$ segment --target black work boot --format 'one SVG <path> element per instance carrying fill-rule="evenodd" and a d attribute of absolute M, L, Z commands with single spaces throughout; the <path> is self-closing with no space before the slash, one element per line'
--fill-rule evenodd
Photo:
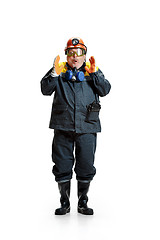
<path fill-rule="evenodd" d="M 94 214 L 93 209 L 89 208 L 88 208 L 87 204 L 88 200 L 87 194 L 89 189 L 90 183 L 91 182 L 82 182 L 78 181 L 78 200 L 79 198 L 78 205 L 78 212 L 85 215 L 92 215 Z"/>
<path fill-rule="evenodd" d="M 65 215 L 65 214 L 70 212 L 70 204 L 69 200 L 70 194 L 70 181 L 65 181 L 67 182 L 59 182 L 58 185 L 61 197 L 60 199 L 61 207 L 55 210 L 55 215 Z"/>

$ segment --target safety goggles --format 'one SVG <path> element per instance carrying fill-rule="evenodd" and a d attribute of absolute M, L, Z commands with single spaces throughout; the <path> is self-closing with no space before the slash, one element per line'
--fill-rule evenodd
<path fill-rule="evenodd" d="M 78 57 L 82 56 L 86 54 L 86 51 L 84 49 L 80 48 L 76 48 L 72 49 L 67 49 L 66 51 L 66 55 L 70 57 L 75 55 L 76 53 L 77 57 Z"/>

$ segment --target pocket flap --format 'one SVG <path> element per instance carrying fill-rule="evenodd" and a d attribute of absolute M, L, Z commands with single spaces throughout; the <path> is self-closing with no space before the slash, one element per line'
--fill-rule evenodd
<path fill-rule="evenodd" d="M 54 112 L 58 112 L 56 113 L 61 112 L 67 111 L 68 107 L 67 105 L 53 105 L 52 107 L 52 111 Z"/>

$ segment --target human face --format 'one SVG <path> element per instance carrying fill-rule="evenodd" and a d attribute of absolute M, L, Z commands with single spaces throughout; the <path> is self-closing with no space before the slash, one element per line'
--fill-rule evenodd
<path fill-rule="evenodd" d="M 70 67 L 73 68 L 79 69 L 83 64 L 86 58 L 86 55 L 78 56 L 79 55 L 78 50 L 79 52 L 79 49 L 73 48 L 71 49 L 69 49 L 69 54 L 72 56 L 68 56 L 67 54 L 67 61 Z"/>

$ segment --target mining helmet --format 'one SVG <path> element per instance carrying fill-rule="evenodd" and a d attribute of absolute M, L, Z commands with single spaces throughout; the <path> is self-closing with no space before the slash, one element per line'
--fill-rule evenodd
<path fill-rule="evenodd" d="M 65 54 L 67 54 L 67 50 L 71 48 L 80 48 L 85 50 L 85 55 L 87 51 L 87 48 L 84 44 L 83 40 L 80 38 L 70 38 L 67 43 L 67 45 L 65 49 Z"/>

